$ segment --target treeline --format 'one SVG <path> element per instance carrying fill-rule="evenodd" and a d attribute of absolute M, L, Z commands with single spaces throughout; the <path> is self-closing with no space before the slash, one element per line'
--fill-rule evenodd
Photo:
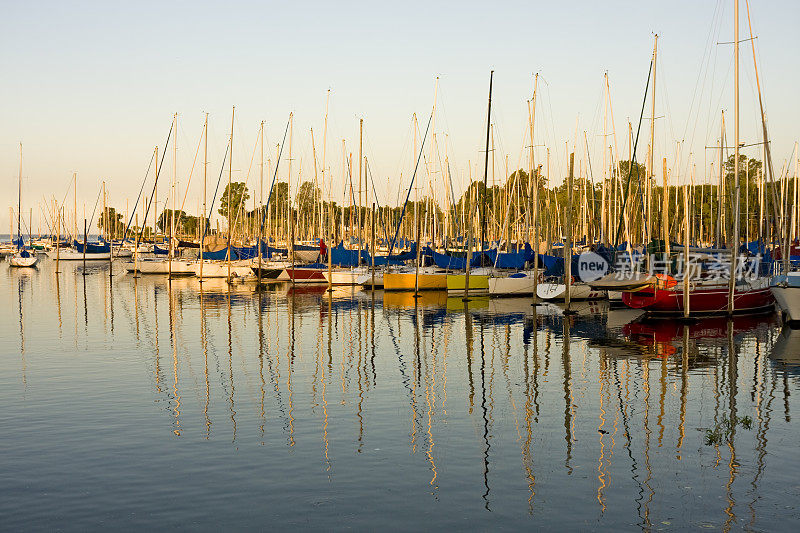
<path fill-rule="evenodd" d="M 467 235 L 505 242 L 532 241 L 535 230 L 542 242 L 557 243 L 566 236 L 567 214 L 571 211 L 573 240 L 611 243 L 624 240 L 640 243 L 649 238 L 661 238 L 665 232 L 673 240 L 683 240 L 684 192 L 688 195 L 690 229 L 693 242 L 727 242 L 734 222 L 735 192 L 739 191 L 739 224 L 741 238 L 755 239 L 759 235 L 777 235 L 780 219 L 800 227 L 800 218 L 794 209 L 799 192 L 795 178 L 772 182 L 764 180 L 761 161 L 741 155 L 739 177 L 735 180 L 733 155 L 724 162 L 722 172 L 706 180 L 695 175 L 695 181 L 710 181 L 714 184 L 699 184 L 680 178 L 689 185 L 667 185 L 665 210 L 663 174 L 648 174 L 644 165 L 623 160 L 597 178 L 582 168 L 573 179 L 572 203 L 568 201 L 568 179 L 553 187 L 539 166 L 534 172 L 534 180 L 523 168 L 512 172 L 500 183 L 486 188 L 482 181 L 473 181 L 455 202 L 451 197 L 434 199 L 427 195 L 402 207 L 375 206 L 375 235 L 378 240 L 394 238 L 415 239 L 418 231 L 422 239 L 439 243 Z M 261 208 L 244 183 L 234 182 L 219 195 L 217 212 L 225 219 L 225 228 L 207 228 L 212 232 L 232 230 L 234 240 L 252 240 L 262 234 L 277 241 L 314 239 L 320 237 L 333 241 L 362 239 L 368 243 L 372 234 L 373 204 L 358 207 L 325 200 L 312 181 L 301 183 L 292 201 L 288 200 L 288 183 L 279 181 Z M 198 238 L 208 220 L 179 210 L 174 212 L 177 236 Z M 117 221 L 109 225 L 112 236 L 121 236 L 124 226 L 114 208 L 108 208 L 108 215 L 100 220 Z M 169 232 L 173 212 L 165 208 L 157 219 L 157 230 L 162 233 Z M 538 224 L 534 224 L 534 198 L 538 199 L 539 212 Z M 346 199 L 348 204 L 358 202 L 356 197 Z M 676 178 L 671 172 L 667 177 L 668 183 Z"/>

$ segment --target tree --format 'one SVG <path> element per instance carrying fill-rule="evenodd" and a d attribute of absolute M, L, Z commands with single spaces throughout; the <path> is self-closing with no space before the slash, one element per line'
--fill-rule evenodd
<path fill-rule="evenodd" d="M 318 204 L 321 197 L 321 191 L 311 181 L 306 181 L 301 184 L 297 193 L 296 200 L 299 212 L 307 214 L 312 213 L 316 204 Z"/>
<path fill-rule="evenodd" d="M 103 232 L 107 233 L 112 239 L 124 233 L 125 225 L 122 220 L 123 215 L 117 212 L 115 208 L 111 207 L 106 207 L 104 213 L 99 218 L 97 224 L 98 228 Z M 106 221 L 108 221 L 108 227 L 106 227 Z"/>
<path fill-rule="evenodd" d="M 278 214 L 285 213 L 288 194 L 288 182 L 280 181 L 275 184 L 269 198 L 269 211 L 277 210 Z"/>
<path fill-rule="evenodd" d="M 230 215 L 235 219 L 239 211 L 250 197 L 245 183 L 241 182 L 231 182 L 225 189 L 220 200 L 220 206 L 218 213 L 228 218 L 229 214 L 229 200 L 230 202 Z M 232 221 L 228 219 L 229 226 Z"/>
<path fill-rule="evenodd" d="M 173 221 L 172 216 L 173 210 L 169 209 L 164 209 L 157 219 L 157 227 L 161 232 L 165 232 L 170 228 Z M 176 227 L 175 229 L 176 233 L 180 233 L 181 229 L 180 224 L 183 224 L 183 219 L 187 216 L 185 212 L 181 210 L 175 210 L 174 213 L 174 220 Z"/>

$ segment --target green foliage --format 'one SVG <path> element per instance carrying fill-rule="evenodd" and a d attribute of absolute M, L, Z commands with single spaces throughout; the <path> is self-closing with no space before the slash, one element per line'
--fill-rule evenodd
<path fill-rule="evenodd" d="M 199 226 L 202 230 L 203 217 L 199 216 L 196 217 L 188 214 L 181 210 L 175 210 L 175 235 L 196 235 Z M 157 220 L 157 228 L 163 233 L 167 233 L 171 225 L 172 221 L 171 217 L 173 212 L 171 209 L 165 209 L 159 216 Z"/>
<path fill-rule="evenodd" d="M 239 211 L 244 207 L 244 203 L 250 198 L 246 185 L 242 182 L 233 182 L 226 186 L 220 199 L 220 206 L 218 213 L 228 218 L 229 214 L 234 220 Z"/>
<path fill-rule="evenodd" d="M 752 427 L 752 419 L 748 416 L 736 417 L 732 420 L 725 418 L 713 428 L 706 430 L 704 442 L 708 446 L 714 446 L 719 445 L 725 442 L 729 442 L 733 435 L 734 429 L 738 425 L 749 431 Z"/>
<path fill-rule="evenodd" d="M 106 207 L 104 212 L 100 216 L 98 220 L 97 225 L 100 230 L 109 234 L 112 238 L 116 238 L 117 236 L 121 236 L 125 229 L 125 225 L 122 219 L 123 215 L 117 212 L 115 208 L 111 207 Z"/>
<path fill-rule="evenodd" d="M 316 205 L 319 203 L 321 196 L 321 191 L 311 181 L 304 181 L 300 186 L 297 192 L 296 199 L 297 206 L 300 213 L 309 214 L 313 213 Z"/>

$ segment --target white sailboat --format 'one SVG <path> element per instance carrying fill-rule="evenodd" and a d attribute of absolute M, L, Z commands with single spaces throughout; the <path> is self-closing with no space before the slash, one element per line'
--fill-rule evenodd
<path fill-rule="evenodd" d="M 770 290 L 776 301 L 780 309 L 784 312 L 786 319 L 790 322 L 796 322 L 800 321 L 800 271 L 791 271 L 784 275 L 775 276 L 772 280 Z"/>
<path fill-rule="evenodd" d="M 11 267 L 35 267 L 38 261 L 36 254 L 25 249 L 21 235 L 21 195 L 22 173 L 22 143 L 20 143 L 20 165 L 18 185 L 18 206 L 17 213 L 18 217 L 17 232 L 17 251 L 13 255 L 9 256 L 9 262 Z"/>
<path fill-rule="evenodd" d="M 533 271 L 526 271 L 504 276 L 488 277 L 489 295 L 493 297 L 502 296 L 516 296 L 533 295 L 536 286 L 537 286 Z"/>

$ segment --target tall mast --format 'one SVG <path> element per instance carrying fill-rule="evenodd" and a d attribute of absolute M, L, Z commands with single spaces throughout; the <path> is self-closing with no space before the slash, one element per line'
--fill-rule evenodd
<path fill-rule="evenodd" d="M 608 164 L 606 156 L 607 130 L 608 97 L 607 82 L 607 71 L 604 75 L 606 83 L 606 97 L 604 103 L 603 130 L 602 160 L 603 168 L 601 192 L 601 212 L 600 223 L 601 243 L 605 245 L 608 243 L 607 234 L 607 222 L 606 205 L 608 168 Z"/>
<path fill-rule="evenodd" d="M 654 139 L 655 126 L 656 84 L 657 46 L 658 35 L 656 33 L 654 37 L 653 60 L 653 81 L 651 97 L 651 106 L 650 143 L 648 169 L 649 173 L 646 190 L 647 192 L 647 234 L 646 239 L 648 243 L 651 239 L 652 231 L 652 183 L 655 178 L 654 159 L 654 152 L 655 148 Z"/>
<path fill-rule="evenodd" d="M 287 183 L 287 191 L 286 206 L 287 210 L 286 214 L 287 232 L 287 241 L 291 255 L 291 262 L 294 267 L 294 249 L 293 220 L 291 214 L 292 209 L 291 204 L 291 180 L 292 156 L 293 130 L 293 113 L 290 113 L 289 122 L 289 145 Z M 292 279 L 294 282 L 294 275 Z"/>
<path fill-rule="evenodd" d="M 539 242 L 539 222 L 538 199 L 538 191 L 539 185 L 534 166 L 534 145 L 535 106 L 538 83 L 538 72 L 534 80 L 534 87 L 533 96 L 529 108 L 530 149 L 529 160 L 529 196 L 532 202 L 534 258 L 533 283 L 533 305 L 535 309 L 539 273 L 538 266 Z"/>
<path fill-rule="evenodd" d="M 204 244 L 205 235 L 209 225 L 208 223 L 207 206 L 207 166 L 208 162 L 207 157 L 207 153 L 208 141 L 207 137 L 208 133 L 207 129 L 208 113 L 205 113 L 204 128 L 204 151 L 203 174 L 203 202 L 202 219 L 203 227 L 202 232 L 200 235 L 200 247 L 199 251 L 200 263 L 200 281 L 202 284 L 203 278 L 202 274 L 203 266 Z"/>
<path fill-rule="evenodd" d="M 330 89 L 328 89 L 326 97 L 325 114 L 323 128 L 323 144 L 322 149 L 323 153 L 322 160 L 322 167 L 321 172 L 322 176 L 321 181 L 321 199 L 324 208 L 324 199 L 326 164 L 327 132 L 328 111 L 330 94 Z M 335 214 L 331 208 L 330 203 L 331 205 L 330 191 L 329 193 L 329 206 L 328 219 L 329 229 L 335 227 L 335 222 L 334 218 Z M 328 246 L 332 246 L 332 230 L 328 236 Z"/>
<path fill-rule="evenodd" d="M 738 212 L 739 202 L 740 129 L 739 88 L 739 0 L 734 0 L 735 7 L 734 12 L 735 16 L 734 35 L 735 59 L 734 116 L 734 129 L 735 147 L 734 156 L 735 204 L 733 208 L 733 229 L 730 241 L 731 262 L 730 267 L 728 309 L 729 316 L 734 313 L 734 295 L 736 266 L 739 241 L 739 216 Z"/>
<path fill-rule="evenodd" d="M 323 218 L 324 214 L 323 209 L 324 206 L 322 194 L 323 189 L 319 189 L 319 193 L 320 197 L 318 202 L 316 196 L 316 190 L 318 186 L 318 174 L 315 143 L 313 131 L 313 128 L 311 128 L 312 153 L 314 173 L 314 183 L 315 189 L 313 197 L 314 207 L 314 212 L 317 213 L 317 209 L 319 209 L 318 227 L 316 224 L 311 224 L 317 232 L 317 236 L 320 240 L 323 235 Z"/>
<path fill-rule="evenodd" d="M 431 241 L 433 248 L 436 249 L 436 199 L 434 175 L 435 171 L 433 166 L 435 161 L 435 155 L 437 151 L 436 146 L 436 107 L 438 96 L 438 89 L 439 77 L 436 76 L 435 81 L 434 96 L 434 100 L 432 108 L 432 141 L 430 145 L 429 161 L 425 168 L 432 168 L 428 174 L 430 197 L 427 202 L 430 208 L 431 229 L 429 237 Z M 426 209 L 426 218 L 430 210 Z"/>
<path fill-rule="evenodd" d="M 718 210 L 719 222 L 717 226 L 715 246 L 720 246 L 720 242 L 723 236 L 722 231 L 725 223 L 724 194 L 725 187 L 724 180 L 723 158 L 724 148 L 724 138 L 725 128 L 724 111 L 722 111 L 721 120 L 721 129 L 719 143 L 719 174 L 718 197 Z"/>
<path fill-rule="evenodd" d="M 485 241 L 487 220 L 486 219 L 486 201 L 487 187 L 488 169 L 489 149 L 491 122 L 491 103 L 493 80 L 493 69 L 490 73 L 490 79 L 487 114 L 487 122 L 485 150 L 484 181 L 483 179 L 484 188 L 484 192 L 481 204 L 481 241 L 480 245 L 482 250 Z"/>
<path fill-rule="evenodd" d="M 21 194 L 22 172 L 22 144 L 20 141 L 20 164 L 19 168 L 18 191 L 18 207 L 17 211 L 18 219 L 17 224 L 18 244 L 18 248 L 22 247 L 21 246 L 21 228 Z M 13 241 L 13 235 L 12 238 Z"/>
<path fill-rule="evenodd" d="M 75 172 L 73 173 L 74 195 L 74 214 L 73 221 L 74 235 L 78 236 L 77 235 L 77 177 L 77 173 Z"/>
<path fill-rule="evenodd" d="M 260 181 L 259 204 L 258 216 L 257 219 L 259 223 L 259 234 L 257 243 L 258 257 L 258 280 L 260 286 L 261 278 L 262 249 L 263 231 L 263 184 L 264 162 L 264 122 L 262 119 L 260 127 Z"/>
<path fill-rule="evenodd" d="M 155 246 L 156 236 L 158 215 L 157 214 L 158 200 L 157 191 L 157 183 L 159 163 L 158 158 L 158 146 L 155 146 L 155 152 L 154 167 L 155 177 L 153 193 L 150 201 L 155 203 L 154 208 L 154 215 L 152 233 L 153 244 L 155 250 Z M 147 210 L 145 212 L 145 219 L 142 226 L 146 226 L 146 220 Z"/>
<path fill-rule="evenodd" d="M 174 119 L 175 137 L 173 140 L 173 170 L 171 190 L 172 202 L 172 208 L 170 211 L 170 230 L 169 253 L 169 257 L 170 261 L 169 266 L 169 271 L 171 276 L 171 260 L 174 256 L 174 242 L 176 226 L 175 225 L 176 190 L 177 176 L 177 113 L 174 113 Z"/>
<path fill-rule="evenodd" d="M 362 214 L 361 210 L 362 202 L 362 173 L 363 151 L 363 117 L 359 121 L 359 161 L 358 170 L 359 174 L 358 179 L 358 185 L 359 189 L 358 194 L 358 204 L 357 208 L 358 212 L 358 237 L 359 241 L 358 246 L 358 255 L 357 266 L 361 266 L 361 259 L 362 239 L 364 235 L 363 228 Z"/>
<path fill-rule="evenodd" d="M 751 46 L 753 56 L 754 70 L 758 94 L 759 104 L 762 126 L 762 138 L 764 149 L 764 157 L 767 167 L 773 199 L 777 201 L 774 185 L 774 177 L 770 145 L 763 103 L 756 59 L 754 43 L 755 41 L 752 33 L 752 29 L 749 12 L 749 2 L 745 0 L 747 12 Z M 762 189 L 761 193 L 762 197 L 762 202 L 765 195 L 764 188 L 766 184 L 765 180 L 766 178 L 762 169 Z M 777 220 L 777 202 L 773 200 L 773 213 Z M 786 268 L 788 266 L 788 253 L 784 259 Z M 762 215 L 760 225 L 760 229 L 764 222 L 764 218 Z"/>
<path fill-rule="evenodd" d="M 230 136 L 229 164 L 228 187 L 227 186 L 228 193 L 228 213 L 227 217 L 228 219 L 227 260 L 228 279 L 230 282 L 231 276 L 231 260 L 232 216 L 232 200 L 231 195 L 232 171 L 233 149 L 234 120 L 235 112 L 235 106 L 232 106 L 232 112 Z"/>

